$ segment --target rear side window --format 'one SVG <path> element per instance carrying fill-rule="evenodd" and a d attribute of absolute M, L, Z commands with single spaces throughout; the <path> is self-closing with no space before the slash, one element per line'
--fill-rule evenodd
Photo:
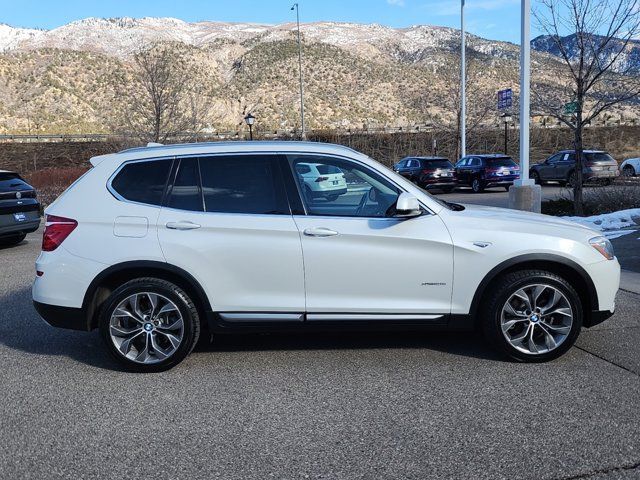
<path fill-rule="evenodd" d="M 172 159 L 161 159 L 163 160 L 144 161 L 126 164 L 112 180 L 111 186 L 114 191 L 126 200 L 153 205 L 161 205 L 164 192 L 172 163 Z"/>
<path fill-rule="evenodd" d="M 269 155 L 239 155 L 235 156 L 220 156 L 204 157 L 200 159 L 200 171 L 206 212 L 242 213 L 247 214 L 289 214 L 285 190 L 281 178 L 277 157 Z"/>
<path fill-rule="evenodd" d="M 198 162 L 198 158 L 182 158 L 179 163 L 168 201 L 167 206 L 171 208 L 192 211 L 203 211 L 203 204 L 200 189 Z"/>

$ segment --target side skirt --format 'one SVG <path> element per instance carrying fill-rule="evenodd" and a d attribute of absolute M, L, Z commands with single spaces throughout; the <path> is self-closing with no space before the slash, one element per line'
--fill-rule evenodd
<path fill-rule="evenodd" d="M 401 330 L 408 331 L 416 330 L 443 331 L 470 331 L 474 328 L 472 316 L 468 315 L 430 314 L 387 314 L 365 313 L 358 314 L 320 313 L 300 313 L 284 312 L 280 313 L 242 312 L 207 312 L 207 320 L 211 332 L 216 333 L 269 332 L 273 331 L 286 332 L 317 331 L 358 331 L 362 330 L 377 331 Z"/>

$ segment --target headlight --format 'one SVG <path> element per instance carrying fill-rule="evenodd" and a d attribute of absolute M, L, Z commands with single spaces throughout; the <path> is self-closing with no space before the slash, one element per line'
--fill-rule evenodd
<path fill-rule="evenodd" d="M 613 247 L 610 241 L 606 237 L 602 236 L 598 236 L 593 238 L 589 240 L 590 245 L 603 255 L 606 259 L 611 260 L 614 258 L 614 254 Z"/>

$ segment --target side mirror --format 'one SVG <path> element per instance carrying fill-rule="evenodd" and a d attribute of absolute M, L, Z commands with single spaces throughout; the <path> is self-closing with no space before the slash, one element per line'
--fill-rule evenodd
<path fill-rule="evenodd" d="M 416 217 L 422 215 L 422 211 L 418 200 L 415 196 L 406 192 L 402 192 L 399 197 L 397 201 L 395 211 L 396 209 L 395 217 L 403 218 L 407 218 Z"/>

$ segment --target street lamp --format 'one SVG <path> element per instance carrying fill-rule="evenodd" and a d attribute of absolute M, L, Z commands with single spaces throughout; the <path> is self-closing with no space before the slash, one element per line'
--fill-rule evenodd
<path fill-rule="evenodd" d="M 294 3 L 290 10 L 296 10 L 297 30 L 298 56 L 299 62 L 299 78 L 300 100 L 301 131 L 301 139 L 305 140 L 306 133 L 305 135 L 304 109 L 304 100 L 303 77 L 302 69 L 301 48 L 300 23 L 299 18 L 299 3 Z"/>
<path fill-rule="evenodd" d="M 508 113 L 502 113 L 501 117 L 504 123 L 504 154 L 507 155 L 508 153 L 508 126 L 511 122 L 512 120 L 512 116 Z"/>
<path fill-rule="evenodd" d="M 460 131 L 461 143 L 461 157 L 466 156 L 466 45 L 465 22 L 465 0 L 461 0 L 461 93 Z"/>
<path fill-rule="evenodd" d="M 248 113 L 244 118 L 245 123 L 249 126 L 250 134 L 250 140 L 253 140 L 252 129 L 252 127 L 255 121 L 255 117 L 250 113 Z"/>

